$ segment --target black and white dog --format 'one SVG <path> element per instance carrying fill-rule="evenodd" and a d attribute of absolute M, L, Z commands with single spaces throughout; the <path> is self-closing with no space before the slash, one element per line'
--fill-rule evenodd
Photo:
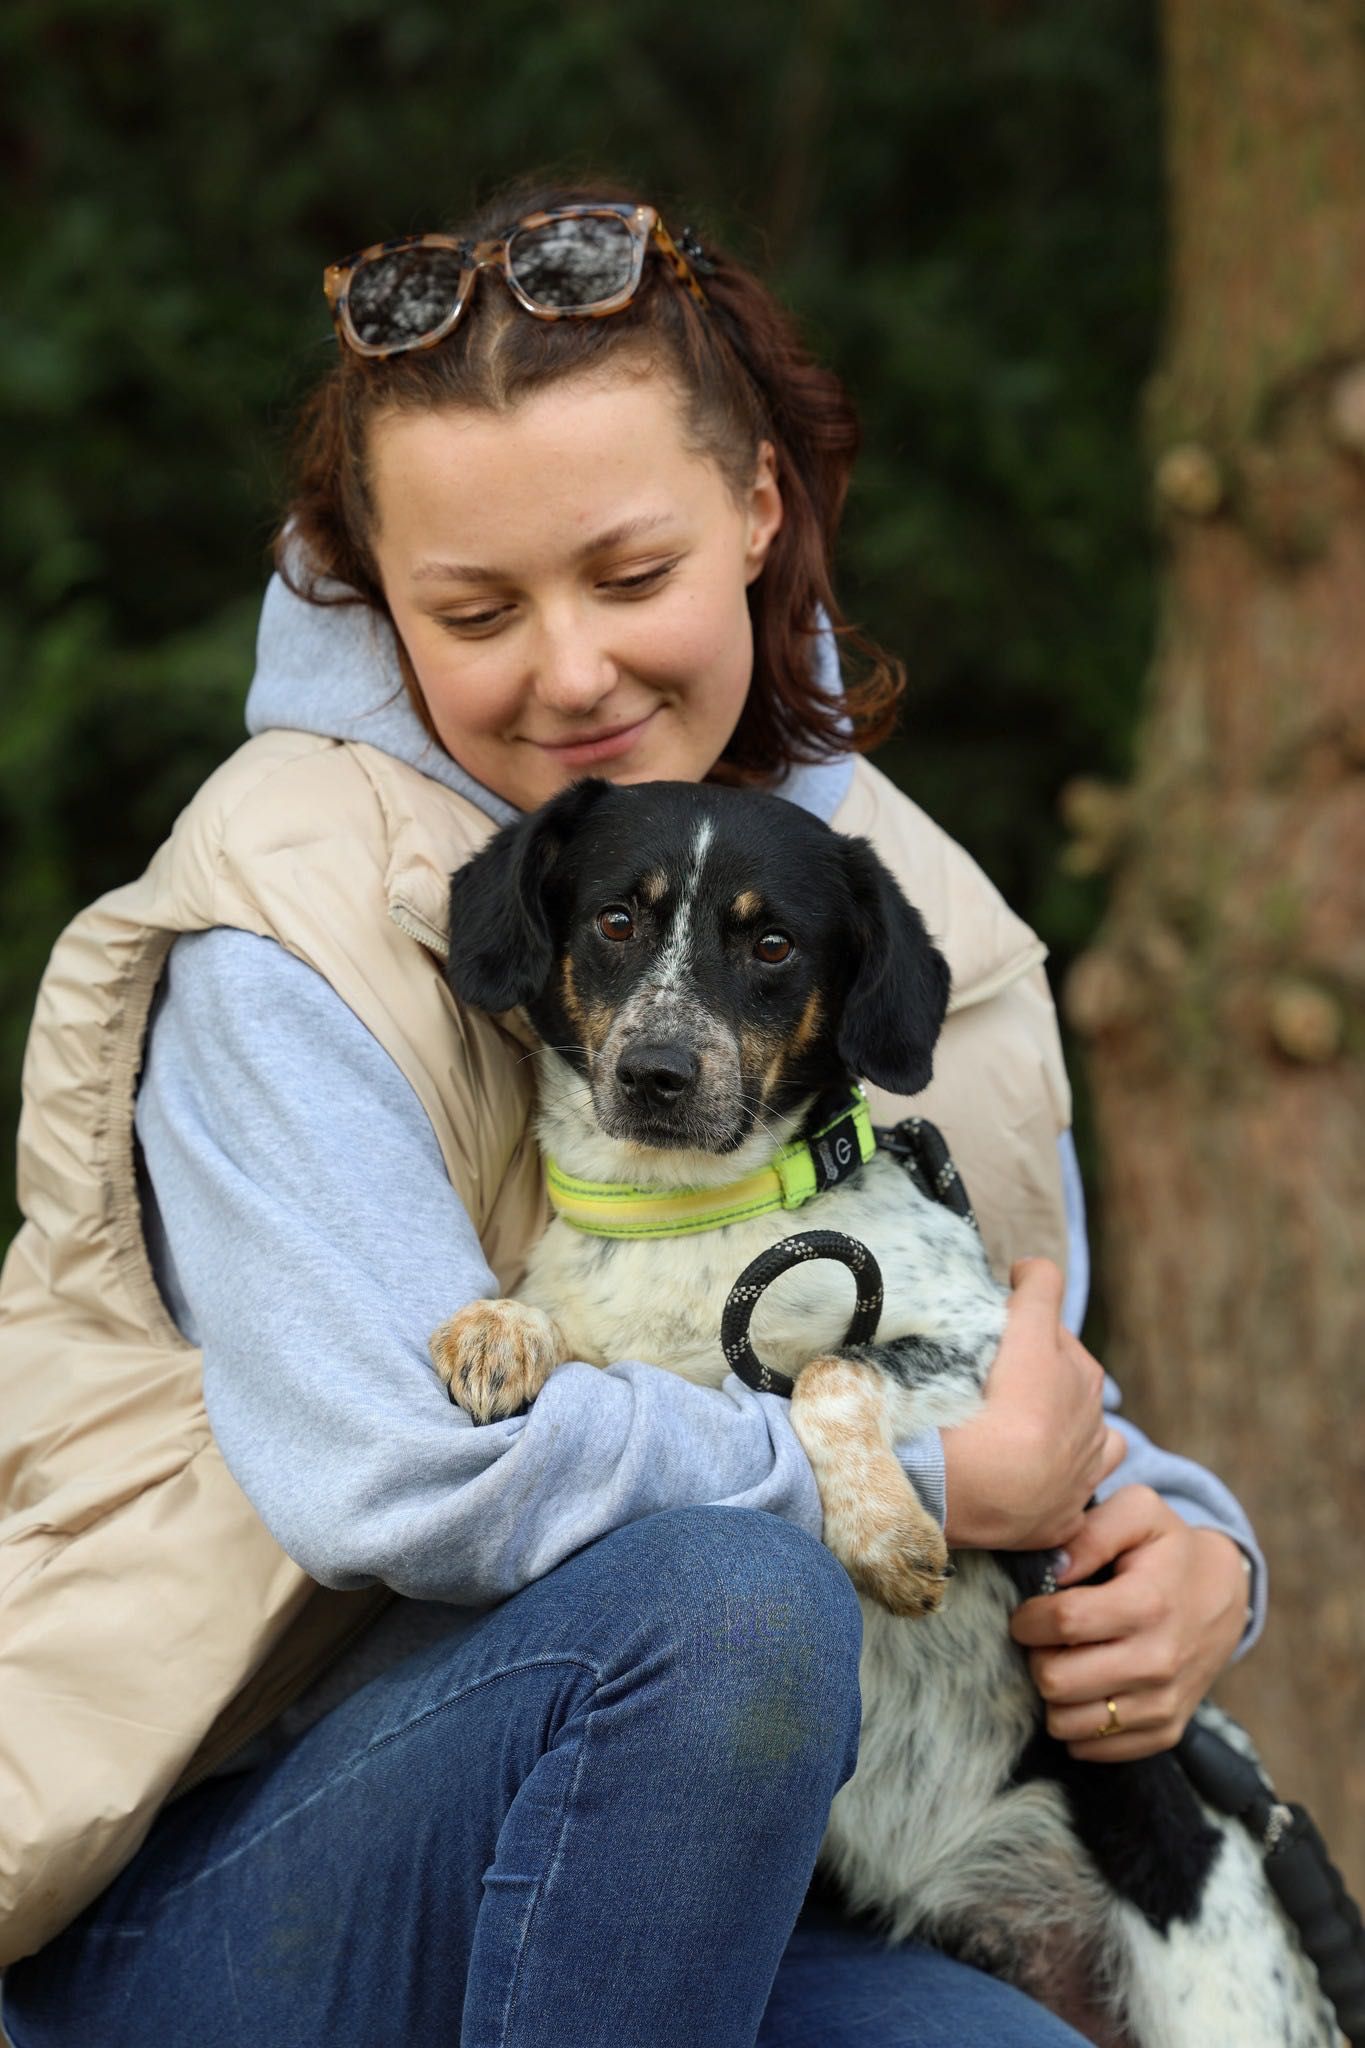
<path fill-rule="evenodd" d="M 518 1409 L 562 1360 L 642 1359 L 716 1387 L 727 1373 L 719 1326 L 730 1285 L 757 1254 L 813 1222 L 862 1241 L 880 1262 L 887 1296 L 875 1345 L 845 1347 L 848 1283 L 827 1264 L 798 1266 L 765 1293 L 753 1319 L 758 1355 L 796 1379 L 790 1414 L 821 1487 L 825 1538 L 864 1596 L 863 1730 L 857 1772 L 835 1801 L 822 1856 L 854 1907 L 876 1909 L 891 1937 L 923 1936 L 1060 2007 L 1096 2039 L 1137 2048 L 1333 2048 L 1338 2032 L 1245 1830 L 1199 1807 L 1182 1779 L 1175 1814 L 1162 1805 L 1174 1764 L 1079 1766 L 1042 1732 L 1042 1707 L 1007 1623 L 1020 1594 L 1020 1568 L 982 1552 L 958 1552 L 951 1576 L 942 1535 L 907 1481 L 891 1447 L 924 1427 L 958 1424 L 975 1411 L 1003 1329 L 1005 1302 L 971 1224 L 920 1193 L 893 1158 L 880 1151 L 800 1211 L 765 1210 L 691 1236 L 598 1237 L 557 1216 L 535 1249 L 516 1300 L 471 1304 L 433 1336 L 432 1356 L 454 1399 L 481 1421 Z M 612 785 L 589 780 L 502 832 L 452 880 L 449 981 L 461 1000 L 492 1015 L 523 1007 L 540 1037 L 538 1135 L 544 1153 L 575 1182 L 658 1192 L 725 1189 L 764 1169 L 832 1086 L 859 1076 L 902 1096 L 926 1086 L 948 996 L 948 967 L 874 851 L 775 797 L 681 784 Z"/>

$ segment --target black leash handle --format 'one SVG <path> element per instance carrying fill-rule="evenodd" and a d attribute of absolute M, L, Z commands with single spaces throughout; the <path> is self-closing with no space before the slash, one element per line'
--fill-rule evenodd
<path fill-rule="evenodd" d="M 1334 2009 L 1337 2023 L 1353 2048 L 1365 2048 L 1365 1934 L 1360 1909 L 1352 1899 L 1311 1816 L 1299 1805 L 1280 1801 L 1254 1764 L 1206 1723 L 1192 1719 L 1174 1752 L 1194 1787 L 1210 1806 L 1238 1820 L 1260 1845 L 1267 1879 L 1317 1972 L 1322 1991 Z"/>
<path fill-rule="evenodd" d="M 729 1293 L 722 1316 L 721 1344 L 731 1369 L 754 1390 L 791 1397 L 794 1380 L 759 1360 L 751 1345 L 749 1332 L 754 1308 L 763 1291 L 778 1277 L 800 1263 L 827 1258 L 844 1264 L 854 1275 L 857 1286 L 855 1309 L 842 1343 L 850 1345 L 871 1343 L 880 1319 L 884 1297 L 881 1270 L 869 1247 L 841 1232 L 822 1229 L 785 1238 L 749 1263 Z"/>

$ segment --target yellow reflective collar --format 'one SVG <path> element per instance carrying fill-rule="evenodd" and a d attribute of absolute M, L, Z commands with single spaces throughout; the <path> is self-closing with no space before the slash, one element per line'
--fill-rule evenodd
<path fill-rule="evenodd" d="M 849 1101 L 815 1131 L 800 1136 L 782 1147 L 767 1166 L 723 1187 L 664 1190 L 582 1180 L 564 1172 L 551 1158 L 546 1161 L 547 1190 L 556 1213 L 578 1230 L 593 1235 L 622 1238 L 662 1238 L 704 1232 L 778 1209 L 795 1209 L 872 1158 L 877 1145 L 862 1089 L 853 1087 Z"/>

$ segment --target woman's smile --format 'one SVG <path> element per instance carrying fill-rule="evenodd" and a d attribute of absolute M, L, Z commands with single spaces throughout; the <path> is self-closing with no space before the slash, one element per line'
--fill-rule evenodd
<path fill-rule="evenodd" d="M 546 755 L 568 767 L 577 767 L 621 758 L 631 753 L 662 707 L 657 705 L 634 721 L 600 728 L 589 734 L 554 741 L 533 739 L 531 743 L 541 749 Z"/>

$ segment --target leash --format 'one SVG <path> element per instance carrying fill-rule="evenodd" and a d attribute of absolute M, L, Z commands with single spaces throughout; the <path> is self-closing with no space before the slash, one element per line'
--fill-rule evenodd
<path fill-rule="evenodd" d="M 1208 1725 L 1194 1718 L 1170 1756 L 1205 1803 L 1245 1826 L 1260 1851 L 1268 1884 L 1294 1928 L 1350 2048 L 1365 2048 L 1365 1925 L 1316 1825 L 1301 1804 L 1282 1802 L 1255 1765 Z M 729 1367 L 754 1390 L 791 1398 L 794 1380 L 759 1360 L 750 1341 L 750 1325 L 757 1300 L 780 1275 L 805 1262 L 830 1259 L 848 1267 L 858 1284 L 855 1310 L 843 1340 L 845 1346 L 870 1344 L 875 1338 L 884 1299 L 881 1271 L 869 1247 L 842 1232 L 803 1232 L 783 1240 L 749 1263 L 730 1291 L 722 1316 L 721 1342 Z M 980 1231 L 968 1194 L 939 1130 L 925 1118 L 914 1117 L 875 1133 L 877 1148 L 896 1158 L 920 1193 L 952 1210 Z M 1050 1553 L 1038 1558 L 1050 1568 Z"/>
<path fill-rule="evenodd" d="M 750 1325 L 757 1300 L 774 1280 L 800 1263 L 826 1259 L 844 1264 L 854 1275 L 858 1290 L 854 1313 L 843 1338 L 844 1345 L 870 1344 L 878 1326 L 884 1299 L 881 1269 L 869 1248 L 858 1240 L 837 1231 L 825 1230 L 797 1234 L 779 1242 L 750 1262 L 731 1289 L 721 1317 L 721 1344 L 731 1369 L 754 1390 L 790 1398 L 794 1387 L 793 1379 L 759 1360 L 750 1341 Z"/>
<path fill-rule="evenodd" d="M 1360 1909 L 1349 1893 L 1318 1828 L 1301 1804 L 1282 1802 L 1255 1764 L 1212 1728 L 1195 1717 L 1173 1751 L 1190 1782 L 1210 1807 L 1241 1822 L 1258 1846 L 1269 1885 L 1296 1930 L 1303 1949 L 1315 1967 L 1321 1987 L 1351 2048 L 1365 2048 L 1365 1936 Z"/>

